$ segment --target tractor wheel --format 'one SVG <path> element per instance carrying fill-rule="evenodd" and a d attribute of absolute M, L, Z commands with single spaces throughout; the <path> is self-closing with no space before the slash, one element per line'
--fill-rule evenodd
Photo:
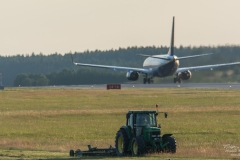
<path fill-rule="evenodd" d="M 132 155 L 134 156 L 138 156 L 144 154 L 145 150 L 145 143 L 144 139 L 140 136 L 133 138 L 132 143 L 131 152 L 132 150 Z"/>
<path fill-rule="evenodd" d="M 70 151 L 69 154 L 70 152 L 70 157 L 74 157 L 74 150 L 70 150 Z"/>
<path fill-rule="evenodd" d="M 116 135 L 115 142 L 116 152 L 118 156 L 121 156 L 126 155 L 129 143 L 129 141 L 126 131 L 124 129 L 120 129 L 117 133 Z"/>
<path fill-rule="evenodd" d="M 176 141 L 174 137 L 172 136 L 167 136 L 164 141 L 167 142 L 168 142 L 168 144 L 165 149 L 166 152 L 171 153 L 176 153 Z"/>

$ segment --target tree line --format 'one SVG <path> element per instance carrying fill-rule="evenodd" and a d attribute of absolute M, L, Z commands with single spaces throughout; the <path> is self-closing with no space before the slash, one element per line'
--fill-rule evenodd
<path fill-rule="evenodd" d="M 17 76 L 14 81 L 14 86 L 46 86 L 50 85 L 52 86 L 59 85 L 73 85 L 90 84 L 94 84 L 115 83 L 121 83 L 126 80 L 125 75 L 123 75 L 123 73 L 118 74 L 106 72 L 98 72 L 90 70 L 75 70 L 63 69 L 63 70 L 59 72 L 57 71 L 46 74 L 47 75 L 41 74 L 32 74 L 34 73 L 24 74 L 24 73 L 17 75 Z"/>
<path fill-rule="evenodd" d="M 126 83 L 130 82 L 125 77 L 126 72 L 116 72 L 109 70 L 75 66 L 72 63 L 70 54 L 72 54 L 75 62 L 89 63 L 120 66 L 131 67 L 137 67 L 141 68 L 145 57 L 137 56 L 136 54 L 156 55 L 161 54 L 166 54 L 168 50 L 167 46 L 156 47 L 155 45 L 150 47 L 135 47 L 121 48 L 114 50 L 100 51 L 100 50 L 80 52 L 62 54 L 54 53 L 49 55 L 37 54 L 33 53 L 29 55 L 0 56 L 0 71 L 3 76 L 3 85 L 8 86 L 21 85 L 19 79 L 26 79 L 26 84 L 36 85 L 40 85 L 44 84 L 51 85 L 85 84 L 109 83 L 113 82 Z M 188 46 L 184 47 L 182 46 L 175 48 L 175 53 L 178 57 L 209 53 L 215 53 L 211 55 L 193 59 L 185 59 L 180 61 L 180 67 L 196 66 L 201 65 L 236 62 L 240 60 L 240 46 L 232 46 L 204 46 L 194 47 Z M 215 76 L 215 80 L 232 81 L 236 81 L 236 77 L 239 72 L 239 66 L 223 67 L 218 72 L 224 72 L 216 75 L 211 72 L 205 71 L 197 73 L 194 73 L 191 82 L 207 82 L 208 78 L 202 75 L 210 73 L 207 77 Z M 234 76 L 232 80 L 223 77 L 229 77 L 229 74 L 225 74 L 231 70 Z M 162 79 L 156 79 L 156 82 L 168 82 L 167 78 Z M 136 83 L 142 83 L 141 77 Z M 173 83 L 171 79 L 169 83 Z"/>

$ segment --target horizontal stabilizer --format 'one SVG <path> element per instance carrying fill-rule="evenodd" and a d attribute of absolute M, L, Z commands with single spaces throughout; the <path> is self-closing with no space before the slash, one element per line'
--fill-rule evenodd
<path fill-rule="evenodd" d="M 172 58 L 158 57 L 159 56 L 151 55 L 137 54 L 137 55 L 145 57 L 149 57 L 153 58 L 166 60 L 171 61 L 174 59 Z"/>
<path fill-rule="evenodd" d="M 181 57 L 176 58 L 176 60 L 178 60 L 185 59 L 198 57 L 203 56 L 210 55 L 214 53 L 206 53 L 208 54 L 195 55 L 191 56 Z"/>

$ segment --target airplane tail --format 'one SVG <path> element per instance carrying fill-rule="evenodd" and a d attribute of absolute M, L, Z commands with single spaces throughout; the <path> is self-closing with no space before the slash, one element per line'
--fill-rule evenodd
<path fill-rule="evenodd" d="M 172 29 L 172 33 L 171 38 L 170 47 L 168 52 L 168 56 L 169 55 L 173 56 L 174 54 L 174 16 L 173 18 Z"/>

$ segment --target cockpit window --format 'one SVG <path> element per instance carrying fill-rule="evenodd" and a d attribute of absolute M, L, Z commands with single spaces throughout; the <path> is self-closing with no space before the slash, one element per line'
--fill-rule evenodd
<path fill-rule="evenodd" d="M 144 126 L 148 125 L 152 127 L 155 127 L 156 125 L 156 121 L 155 114 L 153 113 L 140 113 L 142 114 L 137 114 L 136 119 L 136 125 L 140 126 Z"/>

